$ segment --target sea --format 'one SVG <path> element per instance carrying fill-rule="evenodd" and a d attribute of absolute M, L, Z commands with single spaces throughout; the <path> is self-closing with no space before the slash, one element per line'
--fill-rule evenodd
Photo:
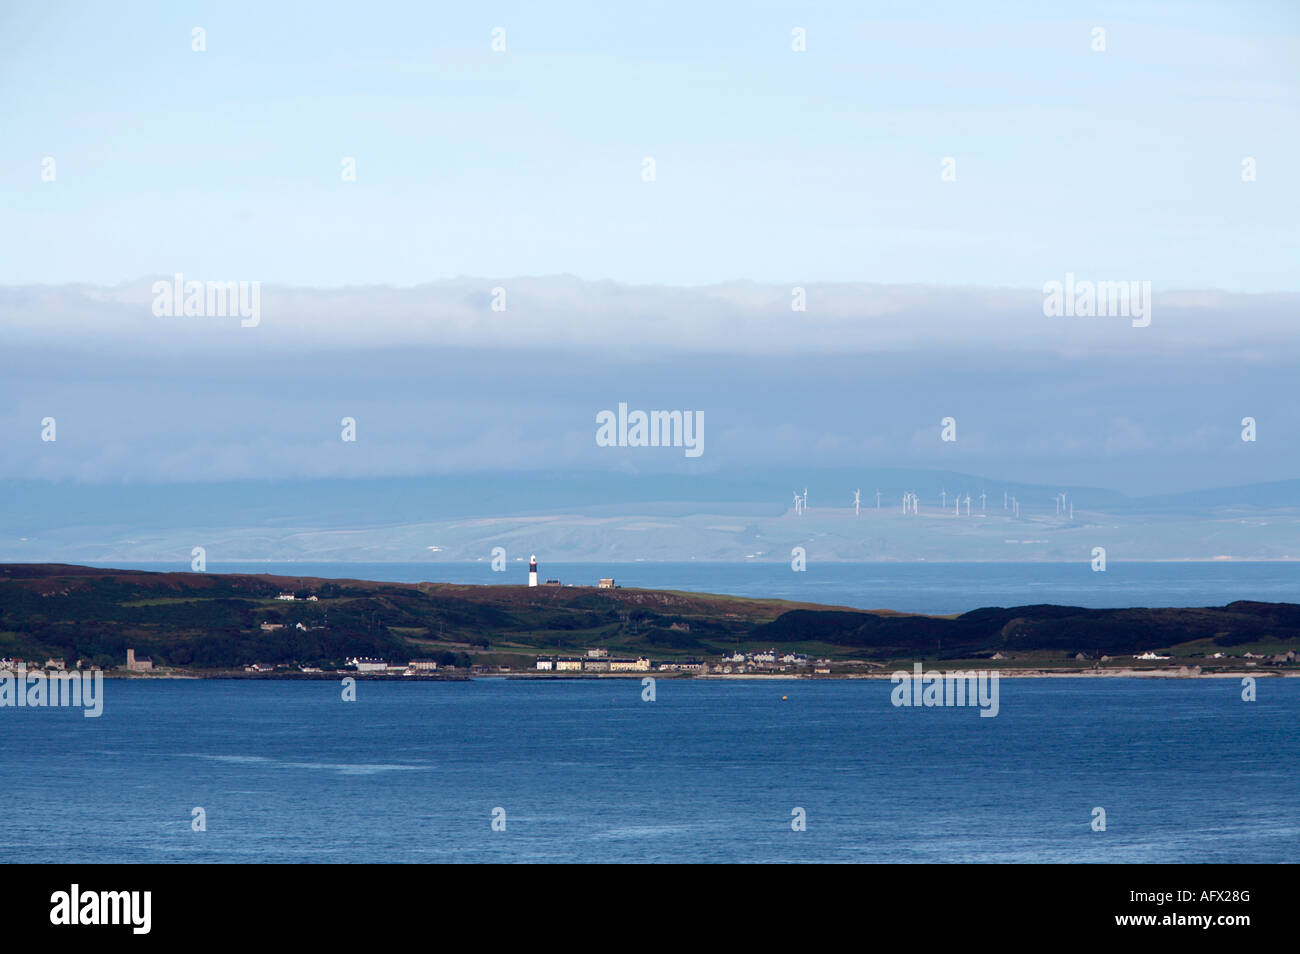
<path fill-rule="evenodd" d="M 0 738 L 0 860 L 7 862 L 741 862 L 1300 862 L 1300 767 L 1296 744 L 1300 679 L 1259 679 L 1255 702 L 1244 702 L 1238 679 L 1003 678 L 997 717 L 981 717 L 979 708 L 905 708 L 892 706 L 888 680 L 658 680 L 652 702 L 637 679 L 514 681 L 494 677 L 461 682 L 361 681 L 351 702 L 334 681 L 108 680 L 100 718 L 71 709 L 6 708 Z"/>
<path fill-rule="evenodd" d="M 456 682 L 360 681 L 350 702 L 337 681 L 107 680 L 99 718 L 68 708 L 0 708 L 0 860 L 8 862 L 410 862 L 920 862 L 1300 862 L 1300 679 L 1259 678 L 1250 702 L 1239 679 L 1011 678 L 1001 680 L 997 716 L 981 717 L 979 708 L 896 708 L 885 680 L 659 679 L 649 694 L 640 679 L 534 680 L 491 677 Z M 650 564 L 553 564 L 542 575 L 582 584 L 611 574 L 623 585 L 778 597 L 861 607 L 952 613 L 983 606 L 1050 602 L 1089 606 L 1218 606 L 1236 599 L 1296 600 L 1298 564 L 1111 564 L 1103 574 L 1073 565 L 810 565 L 805 575 L 780 565 Z M 501 574 L 482 564 L 257 564 L 209 564 L 209 571 L 398 580 L 505 582 L 523 574 L 514 565 Z"/>

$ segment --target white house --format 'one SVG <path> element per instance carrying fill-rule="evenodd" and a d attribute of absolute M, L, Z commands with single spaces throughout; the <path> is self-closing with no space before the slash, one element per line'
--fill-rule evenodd
<path fill-rule="evenodd" d="M 681 662 L 665 662 L 659 664 L 659 671 L 665 671 L 698 672 L 705 672 L 706 668 L 703 662 L 696 660 L 689 660 Z"/>

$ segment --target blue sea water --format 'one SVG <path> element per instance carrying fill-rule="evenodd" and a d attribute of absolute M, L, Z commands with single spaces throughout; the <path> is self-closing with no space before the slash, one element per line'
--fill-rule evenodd
<path fill-rule="evenodd" d="M 1003 679 L 998 716 L 982 719 L 977 708 L 894 708 L 888 681 L 658 681 L 656 701 L 643 703 L 639 680 L 528 681 L 493 678 L 456 683 L 361 682 L 354 702 L 343 702 L 337 681 L 107 681 L 103 716 L 96 719 L 68 709 L 0 708 L 0 860 L 8 862 L 671 862 L 1300 862 L 1300 775 L 1296 748 L 1300 679 L 1259 679 L 1257 702 L 1243 702 L 1237 679 Z M 207 831 L 191 831 L 193 808 L 206 809 Z M 1093 808 L 1105 808 L 1107 831 L 1092 831 Z M 492 812 L 505 809 L 506 831 L 492 831 Z M 795 808 L 806 811 L 806 831 L 790 828 Z"/>
<path fill-rule="evenodd" d="M 541 563 L 541 577 L 592 586 L 600 577 L 613 576 L 621 586 L 679 590 L 806 601 L 863 608 L 939 614 L 961 613 L 981 607 L 1053 603 L 1097 608 L 1144 606 L 1214 606 L 1238 600 L 1300 602 L 1300 561 L 1255 563 L 1127 563 L 1111 561 L 1104 572 L 1093 572 L 1089 563 L 810 563 L 805 572 L 794 572 L 786 563 L 627 563 L 623 564 Z M 273 562 L 207 563 L 209 573 L 234 572 L 409 582 L 421 581 L 488 584 L 527 583 L 527 564 L 512 561 L 504 572 L 492 572 L 489 562 L 459 563 L 433 561 L 426 563 L 277 563 Z M 189 564 L 121 563 L 104 565 L 151 570 L 189 571 Z"/>

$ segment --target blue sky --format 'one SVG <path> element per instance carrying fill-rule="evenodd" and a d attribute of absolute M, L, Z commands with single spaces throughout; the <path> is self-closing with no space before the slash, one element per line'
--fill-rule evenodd
<path fill-rule="evenodd" d="M 8 4 L 0 13 L 0 284 L 117 282 L 179 271 L 199 277 L 327 287 L 375 283 L 408 285 L 460 275 L 503 276 L 560 274 L 638 283 L 863 281 L 1037 288 L 1065 273 L 1151 281 L 1157 290 L 1204 287 L 1248 292 L 1299 291 L 1300 4 L 1274 3 L 339 4 Z M 342 157 L 356 157 L 357 182 L 340 181 Z M 1256 158 L 1258 182 L 1241 182 L 1242 157 Z M 807 52 L 791 52 L 791 28 L 807 29 Z M 491 52 L 491 29 L 505 27 L 507 52 Z M 1090 51 L 1092 27 L 1106 28 L 1106 52 Z M 40 181 L 42 157 L 55 157 L 57 181 Z M 957 181 L 940 181 L 940 161 L 956 158 Z M 190 50 L 192 27 L 206 29 L 206 53 Z M 656 159 L 657 182 L 641 182 L 641 160 Z"/>

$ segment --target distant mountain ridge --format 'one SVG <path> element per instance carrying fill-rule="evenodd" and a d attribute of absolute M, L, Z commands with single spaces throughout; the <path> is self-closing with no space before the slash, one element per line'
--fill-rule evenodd
<path fill-rule="evenodd" d="M 1064 492 L 1077 507 L 1114 512 L 1190 512 L 1212 507 L 1300 508 L 1300 478 L 1171 494 L 1131 496 L 1103 488 L 1023 483 L 945 470 L 873 468 L 841 469 L 757 473 L 750 476 L 539 472 L 486 473 L 450 476 L 135 484 L 0 479 L 0 528 L 48 525 L 51 517 L 89 525 L 135 525 L 147 528 L 212 521 L 214 525 L 259 522 L 323 521 L 320 525 L 370 525 L 427 520 L 434 516 L 516 516 L 654 505 L 662 512 L 686 513 L 726 505 L 744 512 L 778 514 L 790 506 L 793 492 L 808 490 L 810 509 L 851 508 L 853 491 L 861 489 L 863 508 L 874 508 L 876 490 L 882 493 L 882 506 L 897 506 L 904 492 L 918 493 L 925 507 L 937 505 L 941 492 L 958 493 L 988 494 L 988 510 L 1001 509 L 1003 492 L 1020 497 L 1023 507 L 1050 508 L 1055 494 Z"/>
<path fill-rule="evenodd" d="M 761 473 L 752 477 L 539 472 L 440 477 L 139 485 L 0 480 L 0 560 L 94 562 L 188 561 L 193 546 L 207 547 L 217 560 L 415 561 L 426 558 L 435 546 L 445 559 L 486 559 L 494 546 L 546 551 L 552 560 L 788 560 L 795 545 L 828 560 L 1086 560 L 1094 546 L 1113 548 L 1114 558 L 1127 560 L 1300 559 L 1300 479 L 1176 494 L 1128 497 L 1115 491 L 1002 482 L 955 471 L 878 469 Z M 904 491 L 918 495 L 917 519 L 899 520 Z M 807 490 L 807 511 L 796 515 L 792 497 Z M 861 490 L 861 517 L 854 516 L 853 491 Z"/>
<path fill-rule="evenodd" d="M 753 649 L 772 647 L 840 658 L 982 658 L 998 654 L 1063 661 L 1080 654 L 1091 659 L 1175 647 L 1207 657 L 1216 649 L 1258 645 L 1283 653 L 1300 645 L 1300 604 L 1237 602 L 1221 607 L 1100 610 L 1051 605 L 984 608 L 949 618 L 704 594 L 632 589 L 386 583 L 242 574 L 162 573 L 55 565 L 0 565 L 0 627 L 4 656 L 88 660 L 104 666 L 120 665 L 128 647 L 153 658 L 156 665 L 225 669 L 257 662 L 338 667 L 352 655 L 402 660 L 436 653 L 465 662 L 473 654 L 527 661 L 534 653 L 578 653 L 588 647 L 665 658 L 712 656 L 743 646 Z"/>

